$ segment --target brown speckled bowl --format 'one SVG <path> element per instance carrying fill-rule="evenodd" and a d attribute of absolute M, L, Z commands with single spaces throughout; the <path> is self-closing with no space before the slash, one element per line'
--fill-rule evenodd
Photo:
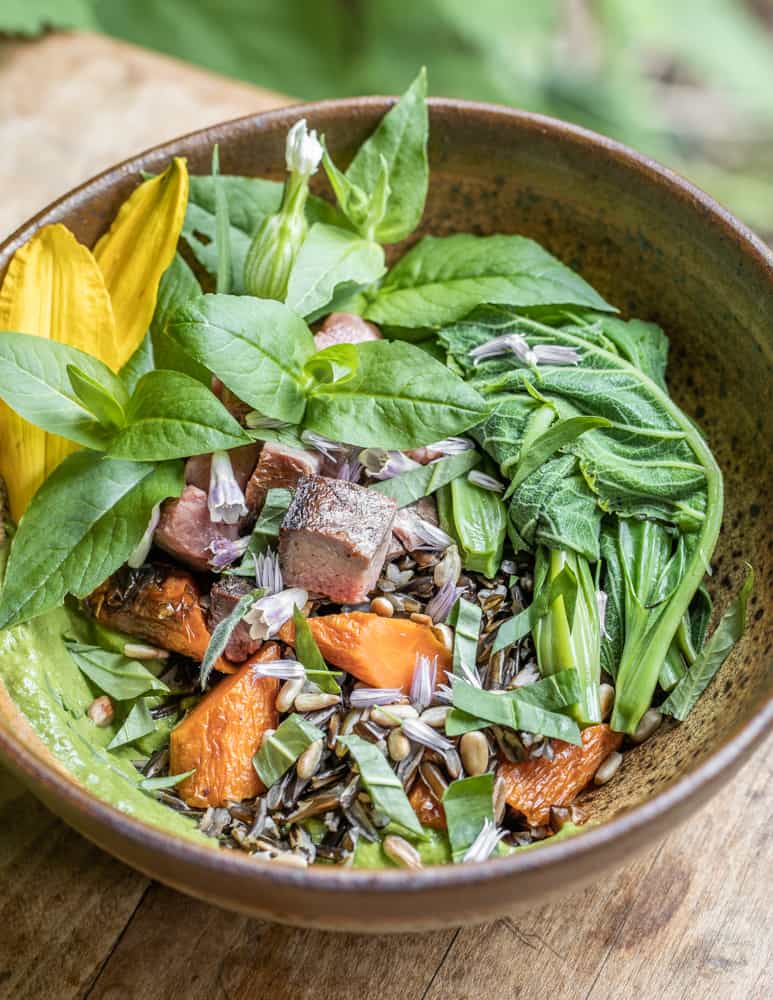
<path fill-rule="evenodd" d="M 475 866 L 437 867 L 417 873 L 332 869 L 294 870 L 257 863 L 240 854 L 200 848 L 131 819 L 94 798 L 63 773 L 0 688 L 0 751 L 4 760 L 54 812 L 106 850 L 149 875 L 195 896 L 263 918 L 324 928 L 373 931 L 436 927 L 485 920 L 543 900 L 618 864 L 688 816 L 717 791 L 758 744 L 772 719 L 771 678 L 773 535 L 767 501 L 773 494 L 768 457 L 773 443 L 772 369 L 773 255 L 750 232 L 699 191 L 661 167 L 606 139 L 563 123 L 494 106 L 439 100 L 431 102 L 431 186 L 422 232 L 524 233 L 538 240 L 583 275 L 625 313 L 660 322 L 671 338 L 670 384 L 679 403 L 702 425 L 724 471 L 727 501 L 723 531 L 714 563 L 712 588 L 720 606 L 740 584 L 745 558 L 753 562 L 758 575 L 747 634 L 683 726 L 663 726 L 653 739 L 630 754 L 614 781 L 584 798 L 592 817 L 603 822 L 577 838 Z M 172 154 L 186 156 L 192 173 L 208 173 L 212 143 L 219 142 L 223 172 L 280 176 L 286 128 L 302 114 L 325 135 L 338 163 L 350 156 L 391 104 L 384 98 L 331 101 L 246 118 L 199 132 L 152 150 L 101 175 L 45 210 L 0 247 L 0 274 L 14 251 L 45 223 L 64 222 L 82 241 L 93 245 L 138 180 L 139 170 L 161 170 Z"/>

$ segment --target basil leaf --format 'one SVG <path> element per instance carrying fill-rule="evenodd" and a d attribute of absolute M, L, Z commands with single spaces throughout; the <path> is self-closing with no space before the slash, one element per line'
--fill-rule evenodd
<path fill-rule="evenodd" d="M 133 742 L 153 732 L 157 726 L 151 715 L 145 700 L 139 700 L 132 708 L 111 742 L 107 745 L 106 749 L 111 750 Z"/>
<path fill-rule="evenodd" d="M 494 777 L 493 773 L 487 773 L 482 775 L 454 780 L 445 791 L 442 801 L 446 819 L 453 861 L 457 863 L 462 862 L 467 851 L 481 831 L 486 821 L 494 822 L 493 807 L 493 795 Z"/>
<path fill-rule="evenodd" d="M 67 651 L 81 671 L 93 682 L 96 687 L 117 701 L 129 701 L 151 692 L 169 693 L 168 686 L 152 674 L 141 662 L 127 658 L 123 654 L 111 652 L 98 647 L 72 641 L 65 640 Z"/>
<path fill-rule="evenodd" d="M 264 595 L 265 591 L 260 588 L 256 588 L 241 597 L 228 615 L 219 622 L 213 631 L 200 667 L 199 682 L 202 689 L 206 688 L 212 669 L 223 654 L 234 631 L 255 601 Z"/>
<path fill-rule="evenodd" d="M 152 336 L 149 330 L 138 347 L 129 359 L 120 370 L 119 376 L 128 394 L 132 394 L 142 376 L 157 368 L 156 363 Z M 166 365 L 158 365 L 159 368 L 170 367 Z"/>
<path fill-rule="evenodd" d="M 579 436 L 594 428 L 611 426 L 610 421 L 602 417 L 586 416 L 576 416 L 557 421 L 525 448 L 523 456 L 519 458 L 515 471 L 503 499 L 508 499 L 523 482 L 559 450 L 574 442 Z M 505 475 L 510 473 L 510 467 L 506 464 L 502 471 Z"/>
<path fill-rule="evenodd" d="M 317 222 L 309 231 L 293 264 L 289 279 L 286 303 L 295 313 L 312 321 L 324 313 L 332 311 L 331 304 L 349 297 L 379 279 L 385 271 L 383 250 L 379 244 L 359 237 L 351 231 Z"/>
<path fill-rule="evenodd" d="M 292 491 L 281 488 L 271 488 L 267 493 L 265 501 L 255 525 L 247 548 L 239 566 L 225 571 L 227 575 L 254 577 L 256 568 L 254 557 L 268 549 L 272 540 L 278 537 L 280 527 L 293 496 Z"/>
<path fill-rule="evenodd" d="M 482 611 L 480 607 L 460 597 L 455 604 L 448 618 L 448 622 L 454 629 L 453 660 L 453 674 L 463 677 L 477 674 L 477 653 L 482 617 Z"/>
<path fill-rule="evenodd" d="M 402 783 L 390 766 L 385 757 L 375 745 L 355 735 L 339 737 L 338 741 L 346 747 L 358 766 L 363 783 L 371 798 L 375 807 L 386 815 L 402 828 L 419 837 L 423 837 L 423 830 L 407 797 Z"/>
<path fill-rule="evenodd" d="M 346 382 L 314 386 L 310 392 L 304 423 L 306 427 L 335 440 L 343 440 L 355 445 L 399 449 L 416 447 L 460 433 L 481 420 L 487 411 L 486 403 L 480 395 L 445 367 L 414 346 L 403 342 L 381 340 L 357 344 L 359 367 L 354 377 Z"/>
<path fill-rule="evenodd" d="M 128 400 L 128 396 L 122 382 L 120 395 L 116 395 L 101 384 L 91 376 L 75 365 L 69 364 L 67 368 L 67 374 L 74 392 L 80 402 L 98 421 L 102 426 L 110 429 L 121 428 L 125 423 L 124 405 Z"/>
<path fill-rule="evenodd" d="M 396 500 L 398 507 L 405 507 L 424 497 L 433 493 L 450 482 L 464 475 L 480 463 L 480 456 L 473 448 L 455 455 L 448 456 L 406 472 L 387 480 L 371 484 L 369 488 Z"/>
<path fill-rule="evenodd" d="M 196 767 L 187 771 L 174 775 L 159 776 L 150 778 L 145 778 L 140 781 L 138 786 L 141 790 L 149 792 L 175 787 L 183 781 L 195 773 Z"/>
<path fill-rule="evenodd" d="M 296 606 L 293 613 L 293 620 L 295 631 L 295 651 L 297 659 L 305 668 L 309 677 L 314 681 L 323 692 L 340 695 L 340 687 L 324 660 L 306 618 Z"/>
<path fill-rule="evenodd" d="M 96 453 L 83 451 L 68 456 L 38 490 L 21 520 L 12 544 L 0 604 L 0 629 L 32 618 L 61 604 L 68 592 L 82 599 L 124 563 L 142 538 L 154 506 L 168 497 L 179 496 L 183 486 L 183 463 L 169 462 L 156 466 L 106 458 Z"/>
<path fill-rule="evenodd" d="M 531 632 L 537 621 L 548 613 L 550 606 L 559 596 L 563 597 L 569 626 L 572 626 L 578 591 L 578 582 L 576 576 L 569 567 L 565 566 L 557 575 L 548 588 L 542 588 L 530 606 L 516 615 L 504 621 L 499 627 L 492 649 L 492 654 L 514 644 Z"/>
<path fill-rule="evenodd" d="M 428 188 L 429 172 L 427 155 L 428 117 L 426 101 L 427 83 L 426 69 L 422 69 L 411 85 L 396 104 L 382 119 L 374 133 L 362 144 L 346 172 L 346 180 L 369 196 L 371 203 L 375 202 L 379 207 L 364 224 L 373 227 L 373 237 L 383 243 L 395 243 L 405 238 L 415 229 L 422 217 Z"/>
<path fill-rule="evenodd" d="M 142 377 L 126 410 L 126 426 L 117 432 L 109 446 L 109 456 L 137 461 L 160 461 L 233 448 L 251 443 L 252 439 L 211 391 L 195 379 L 180 372 L 154 371 Z"/>
<path fill-rule="evenodd" d="M 100 450 L 105 448 L 110 432 L 100 424 L 78 398 L 72 386 L 68 373 L 68 365 L 74 365 L 97 383 L 109 387 L 117 396 L 123 391 L 119 380 L 106 365 L 80 350 L 37 336 L 20 333 L 5 332 L 0 335 L 0 397 L 27 421 L 51 433 L 60 435 L 85 447 Z"/>
<path fill-rule="evenodd" d="M 207 367 L 239 398 L 266 416 L 292 423 L 299 422 L 304 413 L 305 401 L 303 366 L 315 352 L 313 337 L 304 322 L 283 303 L 244 296 L 207 295 L 178 309 L 168 324 L 168 334 L 196 360 Z"/>
<path fill-rule="evenodd" d="M 151 323 L 150 331 L 153 344 L 156 368 L 182 372 L 209 386 L 211 381 L 211 375 L 205 367 L 196 361 L 173 340 L 167 334 L 167 323 L 177 309 L 189 302 L 201 297 L 202 291 L 198 281 L 192 270 L 178 252 L 162 276 L 159 286 L 155 310 Z"/>
<path fill-rule="evenodd" d="M 742 636 L 745 626 L 748 600 L 754 586 L 754 571 L 749 566 L 746 578 L 738 594 L 728 607 L 717 627 L 687 672 L 678 683 L 667 699 L 660 707 L 661 711 L 681 721 L 685 720 L 699 698 L 731 652 L 734 646 Z"/>
<path fill-rule="evenodd" d="M 267 789 L 276 783 L 295 763 L 300 756 L 313 742 L 324 738 L 324 732 L 297 714 L 292 714 L 282 722 L 275 732 L 264 738 L 258 751 L 253 758 L 253 764 L 262 782 Z"/>
<path fill-rule="evenodd" d="M 364 315 L 376 322 L 398 327 L 436 327 L 459 320 L 481 304 L 504 304 L 521 307 L 543 305 L 570 305 L 585 306 L 602 311 L 614 311 L 585 281 L 532 240 L 520 236 L 500 235 L 482 237 L 465 234 L 458 234 L 447 237 L 425 237 L 402 258 L 389 273 Z"/>

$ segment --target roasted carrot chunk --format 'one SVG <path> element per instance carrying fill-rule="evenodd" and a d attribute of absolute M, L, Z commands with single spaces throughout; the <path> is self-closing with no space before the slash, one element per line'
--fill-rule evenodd
<path fill-rule="evenodd" d="M 531 826 L 548 824 L 551 806 L 564 807 L 570 804 L 589 782 L 605 758 L 620 747 L 622 735 L 614 732 L 606 725 L 594 725 L 582 731 L 582 747 L 556 740 L 552 741 L 555 756 L 552 760 L 542 757 L 520 763 L 500 762 L 497 773 L 506 781 L 508 805 L 524 816 Z"/>
<path fill-rule="evenodd" d="M 406 619 L 382 617 L 373 613 L 351 612 L 308 618 L 309 626 L 323 656 L 329 663 L 351 674 L 369 686 L 409 690 L 418 652 L 437 659 L 438 681 L 443 681 L 443 671 L 451 668 L 451 655 L 429 626 Z M 292 645 L 293 629 L 284 627 L 279 637 Z"/>
<path fill-rule="evenodd" d="M 438 802 L 426 786 L 422 780 L 416 780 L 409 794 L 409 801 L 422 826 L 428 827 L 439 830 L 445 830 L 447 826 L 442 804 Z"/>
<path fill-rule="evenodd" d="M 276 643 L 268 643 L 234 674 L 226 678 L 207 694 L 170 734 L 170 772 L 176 775 L 195 768 L 195 772 L 177 787 L 186 804 L 196 807 L 220 806 L 254 797 L 264 790 L 251 760 L 259 748 L 265 731 L 277 727 L 275 703 L 278 683 L 275 679 L 260 677 L 254 669 L 256 664 L 279 658 L 280 649 Z"/>

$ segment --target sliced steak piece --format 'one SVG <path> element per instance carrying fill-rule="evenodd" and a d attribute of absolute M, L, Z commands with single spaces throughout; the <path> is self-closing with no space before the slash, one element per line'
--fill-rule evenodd
<path fill-rule="evenodd" d="M 134 571 L 125 566 L 96 589 L 86 600 L 86 607 L 95 619 L 107 626 L 163 648 L 200 661 L 204 655 L 211 637 L 200 601 L 200 591 L 192 576 L 184 570 L 163 564 L 146 564 Z"/>
<path fill-rule="evenodd" d="M 395 500 L 350 482 L 318 476 L 301 478 L 280 530 L 279 557 L 286 585 L 301 587 L 341 603 L 354 604 L 364 601 L 379 577 L 391 539 L 391 531 L 396 509 Z"/>
<path fill-rule="evenodd" d="M 254 580 L 243 577 L 227 576 L 218 580 L 211 588 L 210 597 L 209 627 L 211 631 L 232 612 L 239 599 L 254 589 Z M 262 644 L 261 640 L 250 639 L 249 626 L 242 620 L 231 633 L 224 655 L 230 661 L 240 663 L 256 653 Z"/>
<path fill-rule="evenodd" d="M 246 487 L 245 495 L 247 506 L 255 516 L 263 507 L 267 491 L 272 488 L 294 489 L 301 476 L 315 475 L 320 472 L 322 457 L 319 453 L 273 442 L 266 442 L 263 447 L 256 467 Z"/>
<path fill-rule="evenodd" d="M 231 450 L 229 454 L 234 472 L 234 476 L 241 489 L 245 489 L 258 461 L 260 445 L 256 443 Z M 185 465 L 185 484 L 193 485 L 207 493 L 209 489 L 211 462 L 211 454 L 195 455 L 188 459 Z"/>
<path fill-rule="evenodd" d="M 161 509 L 161 516 L 154 537 L 155 543 L 166 552 L 195 569 L 205 571 L 210 568 L 210 560 L 213 554 L 210 546 L 216 539 L 234 540 L 239 536 L 240 526 L 212 522 L 210 518 L 206 492 L 193 485 L 187 485 L 179 498 L 165 501 Z"/>
<path fill-rule="evenodd" d="M 319 331 L 314 336 L 315 344 L 317 351 L 342 343 L 350 343 L 354 344 L 369 341 L 383 339 L 378 327 L 355 314 L 343 313 L 333 313 L 327 317 Z"/>

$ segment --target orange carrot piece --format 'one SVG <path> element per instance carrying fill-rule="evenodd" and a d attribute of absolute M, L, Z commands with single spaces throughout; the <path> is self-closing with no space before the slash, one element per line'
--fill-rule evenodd
<path fill-rule="evenodd" d="M 327 662 L 349 673 L 369 686 L 409 690 L 418 653 L 437 658 L 438 682 L 443 681 L 443 671 L 451 669 L 451 654 L 429 626 L 400 618 L 386 618 L 372 613 L 351 612 L 309 618 L 308 623 L 322 655 Z M 294 630 L 284 626 L 278 637 L 291 645 L 294 640 Z"/>
<path fill-rule="evenodd" d="M 422 826 L 444 831 L 447 827 L 445 815 L 442 804 L 438 802 L 426 786 L 422 780 L 416 780 L 408 796 L 411 805 Z"/>
<path fill-rule="evenodd" d="M 582 747 L 556 740 L 552 741 L 555 756 L 552 760 L 542 757 L 520 763 L 500 762 L 497 773 L 505 779 L 507 803 L 516 811 L 524 815 L 528 823 L 533 826 L 545 825 L 550 820 L 550 806 L 567 807 L 588 784 L 603 761 L 610 753 L 618 749 L 622 741 L 622 735 L 611 730 L 607 724 L 588 727 L 582 733 Z"/>
<path fill-rule="evenodd" d="M 266 730 L 276 728 L 278 720 L 275 703 L 279 682 L 272 678 L 260 677 L 253 668 L 256 664 L 279 658 L 281 648 L 275 643 L 268 643 L 235 673 L 218 683 L 170 733 L 170 773 L 181 773 L 195 768 L 195 773 L 178 785 L 178 791 L 187 804 L 195 807 L 222 806 L 254 797 L 264 790 L 251 760 L 259 748 Z"/>

